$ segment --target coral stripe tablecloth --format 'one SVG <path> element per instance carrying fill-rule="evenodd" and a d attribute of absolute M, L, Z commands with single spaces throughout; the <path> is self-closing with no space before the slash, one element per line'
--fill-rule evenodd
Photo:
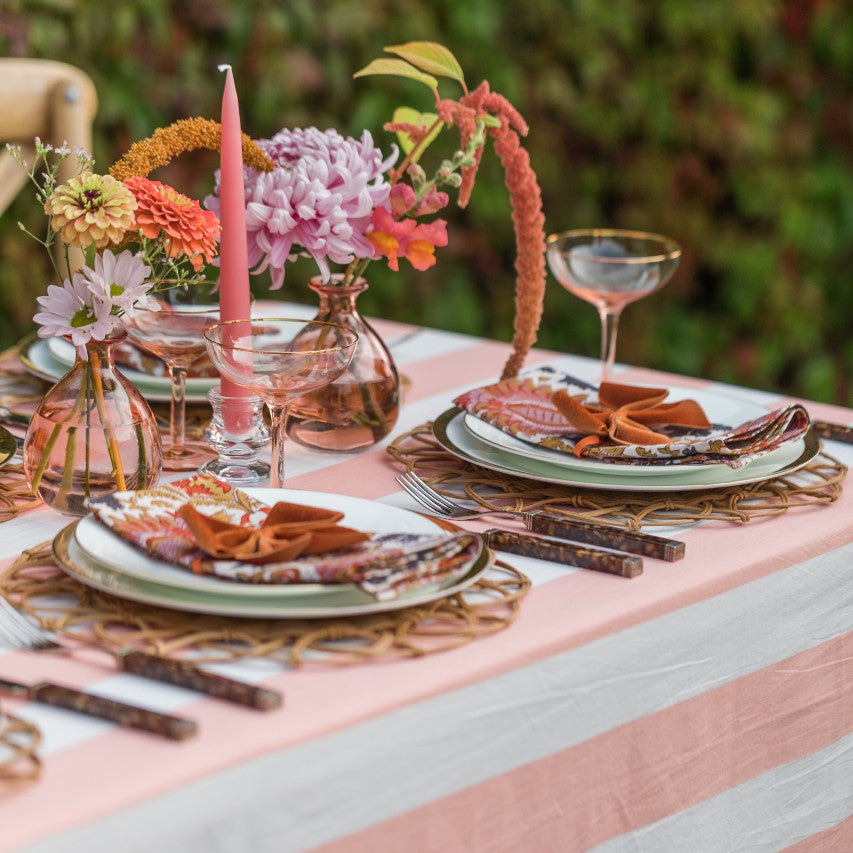
<path fill-rule="evenodd" d="M 40 781 L 0 797 L 0 850 L 55 851 L 335 851 L 613 851 L 853 850 L 853 490 L 849 482 L 839 501 L 740 524 L 713 522 L 666 532 L 686 541 L 687 558 L 674 564 L 646 558 L 644 575 L 631 580 L 520 557 L 506 558 L 534 581 L 515 622 L 505 630 L 428 658 L 293 671 L 259 660 L 227 665 L 222 671 L 284 691 L 285 708 L 265 714 L 117 672 L 104 655 L 38 656 L 0 647 L 0 678 L 52 679 L 197 719 L 199 736 L 179 744 L 28 702 L 3 700 L 4 706 L 41 727 L 44 737 Z M 460 392 L 497 378 L 509 349 L 502 343 L 425 329 L 394 347 L 395 359 L 411 383 L 395 436 L 439 415 Z M 287 483 L 295 488 L 339 492 L 415 509 L 393 478 L 400 470 L 381 446 L 357 455 L 321 454 L 292 445 Z M 0 557 L 7 562 L 60 530 L 68 521 L 45 508 L 0 525 Z M 776 395 L 621 367 L 617 380 L 713 388 L 771 408 L 784 401 Z M 534 350 L 526 365 L 549 363 L 592 381 L 598 365 L 589 360 Z M 853 410 L 808 403 L 811 416 L 853 425 Z M 853 446 L 832 442 L 826 450 L 849 465 Z M 389 342 L 406 334 L 408 327 L 376 323 Z"/>

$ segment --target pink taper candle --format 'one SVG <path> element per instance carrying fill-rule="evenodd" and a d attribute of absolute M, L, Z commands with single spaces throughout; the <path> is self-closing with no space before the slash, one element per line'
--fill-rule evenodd
<path fill-rule="evenodd" d="M 251 305 L 249 281 L 241 127 L 238 98 L 230 65 L 221 65 L 218 70 L 226 72 L 221 115 L 220 181 L 219 190 L 221 230 L 220 257 L 220 318 L 223 322 L 250 317 Z M 250 396 L 249 391 L 223 378 L 220 385 L 222 396 Z M 241 419 L 238 411 L 229 412 L 223 400 L 223 418 L 226 422 Z"/>

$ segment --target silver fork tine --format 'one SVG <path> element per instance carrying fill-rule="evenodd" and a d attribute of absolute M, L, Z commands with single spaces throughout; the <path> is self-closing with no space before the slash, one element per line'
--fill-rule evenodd
<path fill-rule="evenodd" d="M 39 650 L 61 647 L 52 638 L 51 634 L 35 624 L 2 596 L 0 594 L 0 630 L 14 647 Z"/>
<path fill-rule="evenodd" d="M 461 506 L 445 496 L 440 494 L 414 472 L 409 472 L 408 479 L 413 486 L 425 495 L 427 495 L 448 514 L 461 509 L 466 512 L 469 510 L 459 507 Z"/>
<path fill-rule="evenodd" d="M 410 481 L 398 475 L 396 478 L 398 482 L 409 495 L 418 503 L 430 511 L 438 515 L 447 515 L 438 504 L 429 497 L 413 486 Z"/>

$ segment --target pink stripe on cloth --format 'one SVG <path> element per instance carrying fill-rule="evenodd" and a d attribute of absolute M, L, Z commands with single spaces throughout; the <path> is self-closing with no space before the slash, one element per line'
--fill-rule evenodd
<path fill-rule="evenodd" d="M 438 356 L 430 356 L 427 352 L 422 359 L 405 365 L 405 373 L 413 383 L 407 394 L 407 402 L 449 392 L 449 389 L 470 385 L 474 387 L 485 382 L 496 381 L 510 349 L 507 344 L 474 339 L 472 347 Z M 532 366 L 552 360 L 554 354 L 533 350 L 528 357 L 526 366 Z"/>
<path fill-rule="evenodd" d="M 837 824 L 800 842 L 785 848 L 785 853 L 817 853 L 821 851 L 841 853 L 845 851 L 853 850 L 853 815 Z"/>
<path fill-rule="evenodd" d="M 853 640 L 852 633 L 686 701 L 604 733 L 585 742 L 316 849 L 314 853 L 358 853 L 379 850 L 425 849 L 449 851 L 584 850 L 688 808 L 776 767 L 817 751 L 844 736 L 852 723 L 850 702 L 841 685 L 848 682 Z"/>

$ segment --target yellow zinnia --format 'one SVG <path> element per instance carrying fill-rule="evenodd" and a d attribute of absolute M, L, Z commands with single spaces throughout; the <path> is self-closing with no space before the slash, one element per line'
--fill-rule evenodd
<path fill-rule="evenodd" d="M 135 197 L 121 182 L 108 175 L 99 175 L 86 172 L 57 187 L 46 201 L 44 207 L 45 212 L 50 218 L 51 229 L 67 244 L 83 249 L 93 244 L 99 249 L 120 243 L 129 229 L 134 226 L 134 215 L 137 205 Z"/>

